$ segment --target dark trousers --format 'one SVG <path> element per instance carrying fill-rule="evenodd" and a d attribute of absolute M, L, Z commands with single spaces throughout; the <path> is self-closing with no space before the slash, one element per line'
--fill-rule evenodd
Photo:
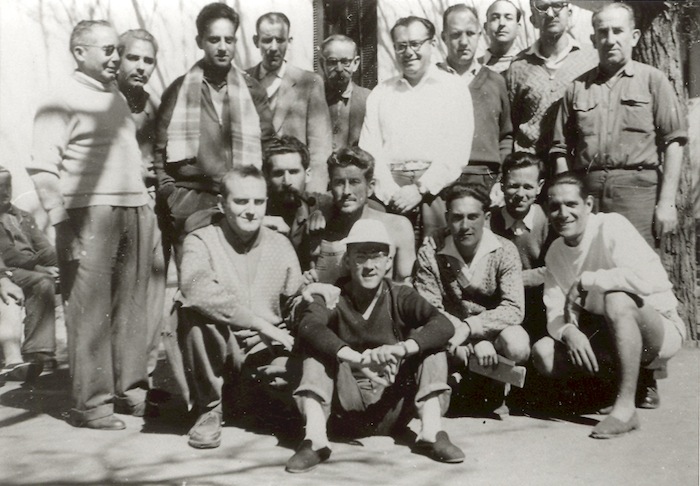
<path fill-rule="evenodd" d="M 145 400 L 147 385 L 148 310 L 147 291 L 153 252 L 153 228 L 155 217 L 150 207 L 144 205 L 140 207 L 95 206 L 68 210 L 70 220 L 57 228 L 56 240 L 68 338 L 68 347 L 72 384 L 72 414 L 77 421 L 88 421 L 112 415 L 115 401 L 130 410 Z"/>
<path fill-rule="evenodd" d="M 35 353 L 45 353 L 53 355 L 56 350 L 55 315 L 55 290 L 56 286 L 55 279 L 46 273 L 18 268 L 12 268 L 12 281 L 23 289 L 25 297 L 25 303 L 26 317 L 24 321 L 24 340 L 22 346 L 22 354 Z"/>

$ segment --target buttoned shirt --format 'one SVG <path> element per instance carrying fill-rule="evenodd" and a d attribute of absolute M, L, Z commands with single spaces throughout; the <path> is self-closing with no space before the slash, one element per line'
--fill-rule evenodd
<path fill-rule="evenodd" d="M 348 145 L 349 128 L 350 120 L 350 100 L 353 89 L 353 84 L 351 81 L 344 92 L 339 94 L 337 97 L 329 98 L 327 92 L 326 97 L 328 104 L 330 113 L 333 136 L 333 151 Z"/>
<path fill-rule="evenodd" d="M 519 236 L 533 230 L 534 224 L 534 211 L 530 210 L 523 219 L 517 219 L 510 215 L 510 214 L 504 206 L 501 211 L 505 224 L 505 228 L 512 231 L 514 235 Z"/>
<path fill-rule="evenodd" d="M 474 125 L 472 101 L 468 86 L 459 78 L 441 70 L 432 65 L 417 85 L 412 87 L 404 77 L 394 77 L 379 84 L 370 94 L 367 100 L 366 113 L 360 137 L 359 146 L 375 157 L 375 195 L 387 204 L 399 188 L 390 171 L 391 165 L 411 161 L 429 162 L 429 167 L 418 181 L 420 191 L 436 195 L 446 186 L 457 179 L 468 162 L 471 150 Z"/>
<path fill-rule="evenodd" d="M 261 63 L 260 68 L 260 74 L 258 80 L 264 89 L 266 90 L 271 111 L 274 112 L 276 104 L 277 94 L 286 70 L 286 60 L 284 60 L 279 68 L 274 71 L 267 71 Z"/>
<path fill-rule="evenodd" d="M 679 102 L 668 79 L 658 69 L 631 60 L 613 76 L 607 76 L 597 67 L 577 79 L 566 91 L 555 125 L 554 144 L 550 152 L 554 156 L 573 156 L 573 169 L 585 171 L 609 168 L 655 168 L 660 164 L 658 150 L 674 140 L 684 142 L 687 138 L 686 126 Z"/>
<path fill-rule="evenodd" d="M 519 54 L 505 73 L 510 100 L 514 134 L 514 144 L 513 151 L 524 151 L 545 156 L 551 147 L 552 133 L 559 103 L 569 83 L 598 64 L 598 56 L 595 49 L 579 45 L 575 40 L 570 39 L 567 54 L 547 63 L 541 55 L 537 42 L 529 49 Z"/>

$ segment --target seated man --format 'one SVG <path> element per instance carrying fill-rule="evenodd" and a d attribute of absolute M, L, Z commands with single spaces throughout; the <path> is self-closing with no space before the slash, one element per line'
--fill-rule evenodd
<path fill-rule="evenodd" d="M 548 377 L 564 377 L 576 372 L 600 376 L 604 369 L 602 360 L 611 355 L 617 372 L 617 394 L 609 416 L 595 426 L 590 437 L 602 439 L 616 437 L 639 428 L 640 424 L 635 408 L 635 393 L 638 388 L 644 393 L 648 385 L 655 390 L 652 370 L 661 366 L 679 350 L 685 335 L 685 326 L 677 312 L 677 301 L 672 291 L 672 286 L 658 256 L 628 220 L 616 213 L 592 213 L 593 201 L 579 176 L 567 172 L 555 176 L 548 190 L 548 211 L 552 229 L 562 237 L 552 243 L 545 260 L 547 269 L 544 294 L 550 336 L 539 340 L 533 348 L 533 361 L 539 372 Z M 636 396 L 644 405 L 649 403 L 643 393 Z"/>
<path fill-rule="evenodd" d="M 342 263 L 349 268 L 350 278 L 342 280 L 340 297 L 335 309 L 329 311 L 323 299 L 318 298 L 303 311 L 296 335 L 304 356 L 302 380 L 294 394 L 305 421 L 305 438 L 286 466 L 286 471 L 297 473 L 309 471 L 331 455 L 325 426 L 332 412 L 340 414 L 351 432 L 385 433 L 406 424 L 411 417 L 405 413 L 410 401 L 416 407 L 421 423 L 415 450 L 441 462 L 455 463 L 464 461 L 464 453 L 449 441 L 447 434 L 441 430 L 441 417 L 449 403 L 450 390 L 447 384 L 447 360 L 443 350 L 454 331 L 449 321 L 408 286 L 396 285 L 385 278 L 391 266 L 391 240 L 384 225 L 376 220 L 362 219 L 355 223 L 345 241 L 348 247 Z"/>
<path fill-rule="evenodd" d="M 357 147 L 347 147 L 336 152 L 327 160 L 333 204 L 324 208 L 324 227 L 312 237 L 312 270 L 304 275 L 306 282 L 320 282 L 332 284 L 344 273 L 340 260 L 345 251 L 344 239 L 354 224 L 361 219 L 369 219 L 380 221 L 388 230 L 394 239 L 393 278 L 394 282 L 409 282 L 415 259 L 415 245 L 412 225 L 406 217 L 383 212 L 372 208 L 369 198 L 374 192 L 374 173 L 375 161 L 371 154 Z"/>
<path fill-rule="evenodd" d="M 55 306 L 56 280 L 58 276 L 57 257 L 56 251 L 30 214 L 12 205 L 12 176 L 7 169 L 0 167 L 0 254 L 11 273 L 10 279 L 22 288 L 26 299 L 25 303 L 26 315 L 24 322 L 24 340 L 22 346 L 23 361 L 46 365 L 55 364 L 56 339 Z"/>
<path fill-rule="evenodd" d="M 189 445 L 196 448 L 211 448 L 220 446 L 222 415 L 222 387 L 231 362 L 237 373 L 254 368 L 263 361 L 283 357 L 283 353 L 269 343 L 277 342 L 287 351 L 291 350 L 294 341 L 283 325 L 281 310 L 285 297 L 295 294 L 301 283 L 301 272 L 293 247 L 283 235 L 261 226 L 266 207 L 266 184 L 261 171 L 253 166 L 242 166 L 227 173 L 222 180 L 219 201 L 223 214 L 211 224 L 189 233 L 184 241 L 179 301 L 181 305 L 180 320 L 183 351 L 192 399 L 200 415 L 189 434 Z M 273 351 L 266 353 L 265 344 Z"/>
<path fill-rule="evenodd" d="M 554 232 L 550 231 L 547 217 L 540 205 L 535 202 L 540 193 L 544 183 L 543 174 L 543 164 L 537 156 L 524 152 L 517 152 L 506 157 L 502 169 L 502 185 L 505 202 L 505 207 L 493 211 L 490 220 L 490 228 L 496 234 L 513 242 L 519 252 L 523 270 L 522 274 L 525 291 L 525 318 L 522 325 L 528 333 L 533 343 L 546 335 L 546 317 L 542 303 L 544 278 L 545 273 L 544 258 L 548 248 L 555 236 Z"/>
<path fill-rule="evenodd" d="M 418 292 L 447 316 L 455 325 L 455 335 L 450 341 L 449 352 L 459 357 L 460 365 L 466 365 L 470 354 L 475 353 L 481 366 L 495 366 L 500 355 L 519 364 L 527 361 L 530 351 L 529 338 L 522 326 L 524 301 L 521 264 L 517 249 L 512 242 L 494 234 L 486 227 L 490 198 L 481 186 L 470 186 L 456 184 L 449 189 L 445 197 L 447 211 L 448 235 L 443 238 L 436 238 L 436 242 L 426 241 L 419 250 L 413 284 Z"/>

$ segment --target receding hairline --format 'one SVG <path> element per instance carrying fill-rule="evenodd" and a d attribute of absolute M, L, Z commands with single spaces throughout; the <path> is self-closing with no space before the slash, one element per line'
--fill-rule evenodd
<path fill-rule="evenodd" d="M 487 22 L 493 8 L 500 3 L 505 3 L 510 5 L 514 9 L 517 21 L 520 22 L 521 16 L 522 16 L 522 12 L 519 7 L 514 4 L 511 0 L 496 0 L 490 4 L 486 11 L 486 18 Z"/>
<path fill-rule="evenodd" d="M 321 43 L 320 50 L 321 54 L 323 55 L 325 51 L 329 46 L 335 42 L 341 43 L 352 44 L 354 51 L 354 56 L 358 56 L 358 47 L 356 42 L 351 38 L 342 34 L 335 34 L 328 37 Z"/>
<path fill-rule="evenodd" d="M 613 9 L 618 9 L 627 12 L 629 23 L 632 29 L 636 29 L 636 20 L 634 11 L 631 6 L 625 3 L 621 2 L 616 2 L 605 5 L 594 12 L 591 18 L 591 23 L 595 31 L 595 29 L 597 20 L 601 14 L 608 10 Z"/>

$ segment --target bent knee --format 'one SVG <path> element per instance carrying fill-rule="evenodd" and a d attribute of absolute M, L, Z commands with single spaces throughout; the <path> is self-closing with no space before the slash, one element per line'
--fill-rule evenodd
<path fill-rule="evenodd" d="M 610 321 L 614 322 L 618 320 L 628 318 L 634 316 L 638 310 L 637 302 L 635 302 L 635 298 L 639 299 L 639 298 L 628 293 L 620 291 L 606 293 L 604 297 L 604 309 L 605 317 Z"/>
<path fill-rule="evenodd" d="M 535 368 L 542 376 L 552 376 L 554 371 L 554 364 L 555 342 L 552 338 L 547 336 L 541 339 L 534 344 L 532 348 L 532 361 Z"/>
<path fill-rule="evenodd" d="M 528 334 L 522 326 L 513 326 L 503 330 L 494 342 L 494 346 L 499 353 L 505 357 L 519 364 L 528 361 L 530 354 L 530 339 Z"/>

